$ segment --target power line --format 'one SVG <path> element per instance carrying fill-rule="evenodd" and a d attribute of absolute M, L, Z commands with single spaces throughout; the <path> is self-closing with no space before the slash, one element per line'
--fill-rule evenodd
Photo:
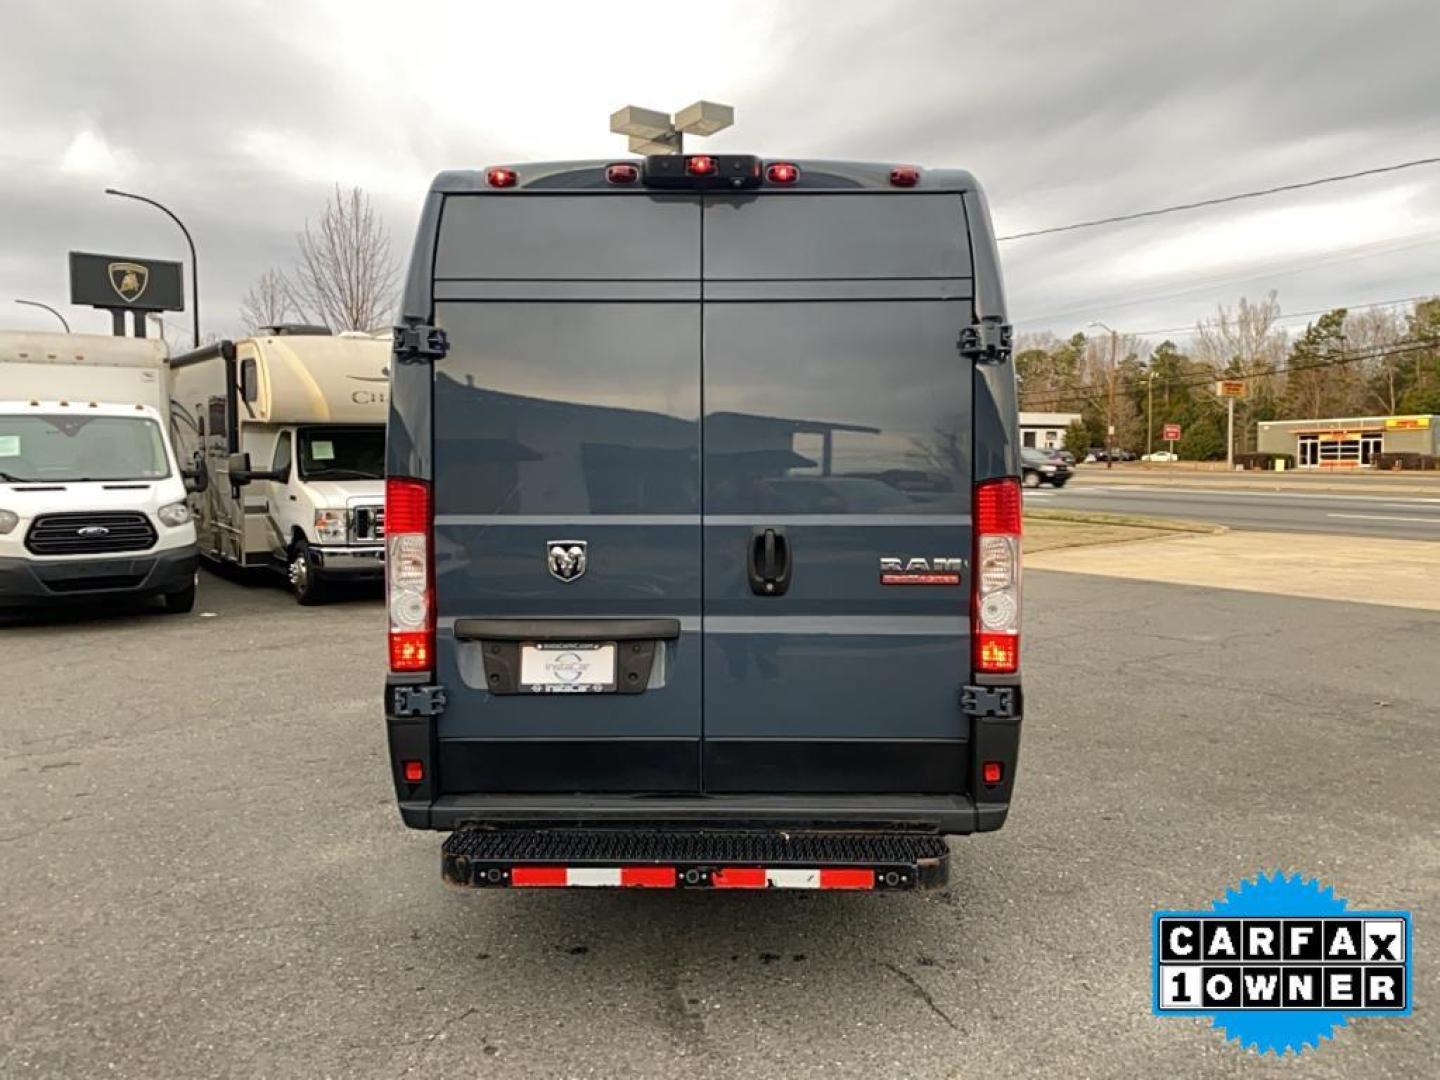
<path fill-rule="evenodd" d="M 1339 308 L 1352 312 L 1424 301 L 1433 298 L 1429 295 L 1421 295 L 1356 305 L 1337 304 L 1330 307 L 1278 315 L 1273 321 L 1287 321 L 1293 319 L 1326 314 Z M 1188 325 L 1136 331 L 1126 331 L 1127 335 L 1139 337 L 1186 332 L 1195 332 L 1196 324 L 1192 323 Z"/>
<path fill-rule="evenodd" d="M 1270 377 L 1291 371 L 1306 372 L 1340 366 L 1357 362 L 1404 355 L 1440 346 L 1440 338 L 1427 338 L 1392 347 L 1380 347 L 1342 355 L 1334 359 L 1315 363 L 1292 369 L 1284 368 L 1237 374 L 1231 374 L 1211 371 L 1201 375 L 1165 381 L 1166 387 L 1178 389 L 1190 388 L 1212 384 L 1218 380 L 1241 381 Z M 1108 385 L 1088 384 L 1064 390 L 1046 392 L 1037 399 L 1032 397 L 1024 400 L 1028 410 L 1056 406 L 1067 401 L 1080 400 L 1092 392 L 1108 392 Z M 1021 397 L 1026 398 L 1022 388 Z"/>
<path fill-rule="evenodd" d="M 998 237 L 999 242 L 1072 231 L 1104 225 L 1148 218 L 1299 190 L 1417 167 L 1440 164 L 1440 157 L 1429 157 L 1299 182 L 1130 213 L 1088 220 L 1065 225 L 1042 228 Z"/>

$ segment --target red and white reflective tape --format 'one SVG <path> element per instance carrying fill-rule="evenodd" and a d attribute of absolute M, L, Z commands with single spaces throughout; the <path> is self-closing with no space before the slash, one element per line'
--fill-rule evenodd
<path fill-rule="evenodd" d="M 742 889 L 777 888 L 792 889 L 872 889 L 876 886 L 874 870 L 851 868 L 825 868 L 807 869 L 738 867 L 717 869 L 713 874 L 712 885 L 716 888 Z"/>
<path fill-rule="evenodd" d="M 767 889 L 871 890 L 876 887 L 875 870 L 862 868 L 795 868 L 725 867 L 715 869 L 699 881 L 687 876 L 686 882 L 721 889 Z M 529 865 L 513 867 L 508 875 L 511 887 L 611 887 L 674 888 L 680 884 L 680 871 L 674 866 L 571 867 L 553 865 Z"/>
<path fill-rule="evenodd" d="M 517 866 L 511 871 L 510 882 L 513 887 L 630 887 L 675 888 L 678 881 L 674 866 L 572 867 L 536 865 L 538 866 Z"/>

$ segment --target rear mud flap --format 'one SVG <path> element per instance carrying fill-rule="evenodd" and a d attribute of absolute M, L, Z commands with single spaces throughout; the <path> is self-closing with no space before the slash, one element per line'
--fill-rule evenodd
<path fill-rule="evenodd" d="M 933 834 L 632 831 L 614 830 L 502 830 L 462 829 L 451 834 L 442 847 L 442 875 L 449 884 L 476 888 L 607 887 L 731 889 L 799 889 L 892 891 L 943 886 L 948 881 L 949 851 L 944 839 Z"/>

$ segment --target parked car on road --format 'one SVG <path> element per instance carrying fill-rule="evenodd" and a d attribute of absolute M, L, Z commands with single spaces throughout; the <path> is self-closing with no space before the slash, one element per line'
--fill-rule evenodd
<path fill-rule="evenodd" d="M 1073 473 L 1072 467 L 1056 452 L 1026 448 L 1021 451 L 1022 481 L 1026 487 L 1036 488 L 1044 484 L 1050 484 L 1057 488 L 1063 487 Z"/>
<path fill-rule="evenodd" d="M 1179 455 L 1168 451 L 1156 451 L 1149 454 L 1143 455 L 1141 460 L 1153 462 L 1173 462 L 1179 460 Z"/>

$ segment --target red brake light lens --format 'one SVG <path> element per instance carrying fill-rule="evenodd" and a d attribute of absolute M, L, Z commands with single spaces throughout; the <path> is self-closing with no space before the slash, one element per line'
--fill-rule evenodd
<path fill-rule="evenodd" d="M 982 781 L 987 785 L 999 785 L 1003 779 L 1003 763 L 999 761 L 985 761 L 982 766 Z"/>
<path fill-rule="evenodd" d="M 617 163 L 606 166 L 606 180 L 612 184 L 628 184 L 636 182 L 640 175 L 640 170 L 636 165 L 628 163 Z"/>
<path fill-rule="evenodd" d="M 425 777 L 423 761 L 418 760 L 406 760 L 403 764 L 403 774 L 406 783 L 417 784 L 423 782 Z"/>
<path fill-rule="evenodd" d="M 687 159 L 686 166 L 687 172 L 692 175 L 703 176 L 713 175 L 717 170 L 717 163 L 713 157 L 706 155 L 696 155 Z"/>
<path fill-rule="evenodd" d="M 918 184 L 921 170 L 917 166 L 907 165 L 893 167 L 890 173 L 890 182 L 892 186 L 903 187 L 913 187 Z"/>
<path fill-rule="evenodd" d="M 799 170 L 797 166 L 791 163 L 777 162 L 769 165 L 767 169 L 767 178 L 770 182 L 780 184 L 788 184 L 796 182 L 799 176 Z"/>
<path fill-rule="evenodd" d="M 387 534 L 404 533 L 423 533 L 428 531 L 430 520 L 430 488 L 426 482 L 412 479 L 391 477 L 386 479 L 385 500 L 385 525 Z"/>
<path fill-rule="evenodd" d="M 975 529 L 983 534 L 1021 535 L 1022 500 L 1020 483 L 1012 478 L 981 482 L 975 489 Z"/>
<path fill-rule="evenodd" d="M 518 176 L 515 170 L 502 167 L 492 167 L 487 170 L 486 177 L 489 186 L 499 188 L 508 188 L 516 185 Z"/>

